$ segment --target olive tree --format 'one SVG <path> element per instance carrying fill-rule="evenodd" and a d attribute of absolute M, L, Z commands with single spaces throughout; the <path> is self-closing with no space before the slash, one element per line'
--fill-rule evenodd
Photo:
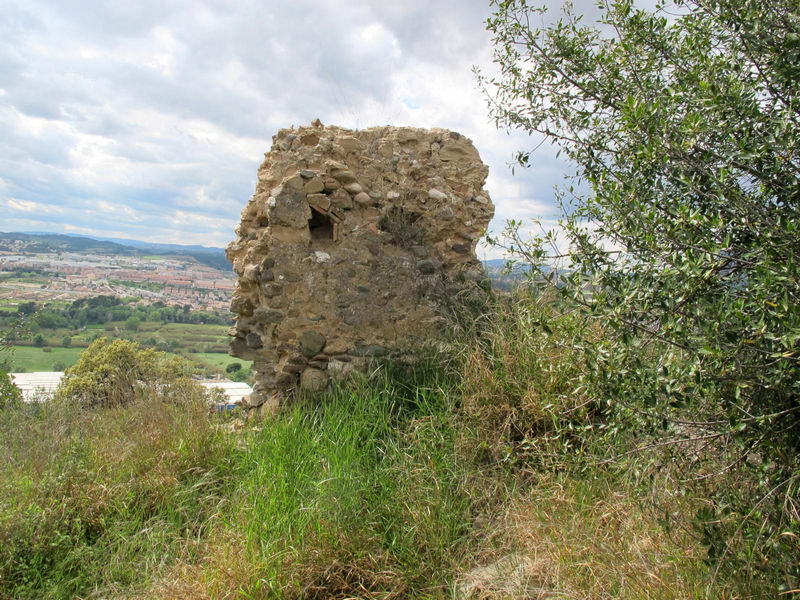
<path fill-rule="evenodd" d="M 599 21 L 589 25 L 567 4 L 556 21 L 524 0 L 493 1 L 494 13 L 486 24 L 493 37 L 497 77 L 478 77 L 498 127 L 520 129 L 552 142 L 574 168 L 575 183 L 558 193 L 570 276 L 559 284 L 590 320 L 600 321 L 608 336 L 594 347 L 591 385 L 611 415 L 659 438 L 649 446 L 682 442 L 694 448 L 728 449 L 731 468 L 752 464 L 761 468 L 759 483 L 742 510 L 755 529 L 770 534 L 770 544 L 792 543 L 783 533 L 797 534 L 800 432 L 800 149 L 800 10 L 795 0 L 680 0 L 660 4 L 652 11 L 637 9 L 632 0 L 602 1 Z M 526 239 L 512 222 L 507 243 L 518 257 L 540 264 L 549 260 L 547 238 Z M 524 149 L 515 157 L 520 166 L 530 165 L 533 150 Z"/>

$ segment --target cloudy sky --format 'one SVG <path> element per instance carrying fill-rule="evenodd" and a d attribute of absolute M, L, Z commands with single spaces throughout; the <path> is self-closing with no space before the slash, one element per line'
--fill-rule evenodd
<path fill-rule="evenodd" d="M 241 210 L 254 190 L 257 169 L 278 128 L 307 124 L 318 117 L 325 123 L 360 128 L 384 124 L 449 128 L 470 137 L 491 169 L 487 187 L 497 208 L 493 227 L 500 228 L 507 218 L 554 217 L 553 186 L 563 181 L 564 167 L 544 148 L 536 155 L 534 168 L 512 175 L 509 165 L 515 150 L 534 145 L 529 138 L 495 129 L 471 71 L 473 65 L 491 69 L 491 44 L 483 23 L 490 12 L 487 0 L 167 0 L 108 0 L 101 2 L 50 0 L 0 0 L 0 231 L 50 231 L 173 243 L 224 246 L 230 241 Z"/>

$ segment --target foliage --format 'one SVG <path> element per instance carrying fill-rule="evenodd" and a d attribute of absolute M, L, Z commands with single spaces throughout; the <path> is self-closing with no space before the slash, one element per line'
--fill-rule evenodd
<path fill-rule="evenodd" d="M 478 435 L 467 439 L 479 445 L 468 450 L 474 454 L 488 453 L 491 460 L 516 460 L 524 456 L 529 465 L 561 463 L 563 455 L 579 456 L 588 440 L 587 431 L 603 421 L 601 408 L 579 385 L 580 376 L 587 368 L 587 357 L 575 349 L 584 333 L 579 315 L 560 312 L 563 308 L 553 294 L 537 295 L 521 288 L 513 294 L 500 298 L 490 313 L 489 325 L 466 346 L 461 376 L 464 415 Z"/>
<path fill-rule="evenodd" d="M 19 304 L 17 308 L 17 313 L 21 315 L 29 315 L 34 314 L 37 310 L 37 304 L 32 301 L 24 302 Z"/>
<path fill-rule="evenodd" d="M 133 316 L 126 319 L 125 324 L 125 328 L 129 331 L 138 331 L 141 324 L 141 320 L 137 317 Z"/>
<path fill-rule="evenodd" d="M 86 407 L 101 406 L 105 407 L 129 404 L 146 391 L 148 385 L 169 386 L 189 374 L 189 366 L 178 357 L 170 356 L 152 349 L 143 349 L 133 342 L 119 339 L 110 342 L 105 338 L 100 338 L 92 343 L 80 356 L 78 362 L 67 370 L 56 394 L 57 401 L 76 402 Z"/>
<path fill-rule="evenodd" d="M 696 560 L 697 544 L 684 534 L 671 539 L 656 520 L 645 518 L 625 477 L 612 478 L 605 468 L 578 475 L 563 467 L 560 474 L 543 474 L 505 454 L 477 453 L 482 437 L 514 429 L 482 427 L 481 420 L 489 409 L 493 425 L 502 422 L 479 378 L 520 416 L 514 427 L 556 442 L 528 448 L 528 454 L 562 452 L 555 433 L 602 420 L 570 403 L 570 387 L 582 367 L 571 364 L 567 343 L 577 328 L 573 315 L 554 312 L 550 303 L 521 296 L 485 316 L 494 326 L 452 348 L 456 357 L 419 362 L 413 367 L 388 364 L 333 388 L 324 398 L 304 398 L 264 421 L 250 417 L 248 425 L 209 413 L 202 394 L 188 380 L 169 385 L 150 385 L 133 404 L 83 411 L 79 402 L 56 402 L 30 406 L 0 423 L 0 461 L 5 467 L 0 489 L 0 599 L 125 598 L 450 598 L 466 572 L 513 553 L 523 557 L 532 596 L 700 598 L 706 566 Z M 491 368 L 470 370 L 476 355 Z M 563 457 L 578 454 L 576 445 L 563 445 Z M 518 447 L 525 446 L 516 433 L 504 439 Z"/>
<path fill-rule="evenodd" d="M 6 329 L 0 330 L 0 414 L 5 410 L 19 407 L 22 401 L 22 395 L 20 390 L 12 381 L 8 372 L 12 363 L 13 354 L 13 350 L 9 342 L 20 335 L 24 335 L 25 331 L 25 323 L 20 316 Z"/>
<path fill-rule="evenodd" d="M 88 298 L 81 298 L 63 307 L 48 305 L 43 307 L 36 313 L 39 308 L 35 302 L 21 303 L 16 310 L 18 314 L 24 316 L 32 315 L 34 320 L 31 324 L 44 329 L 68 328 L 77 329 L 93 324 L 103 324 L 110 321 L 127 322 L 132 318 L 138 319 L 140 324 L 146 321 L 161 321 L 165 323 L 184 323 L 229 325 L 232 321 L 232 317 L 228 311 L 187 311 L 185 307 L 167 306 L 162 302 L 156 302 L 149 306 L 137 305 L 128 300 L 124 300 L 113 296 L 95 296 Z M 15 316 L 0 316 L 0 324 L 11 321 Z"/>
<path fill-rule="evenodd" d="M 17 408 L 22 404 L 22 394 L 18 387 L 11 381 L 10 376 L 5 370 L 0 369 L 0 414 L 6 410 Z"/>
<path fill-rule="evenodd" d="M 562 194 L 563 228 L 569 243 L 569 278 L 558 281 L 562 291 L 589 317 L 602 322 L 607 337 L 593 346 L 586 380 L 595 399 L 612 402 L 617 425 L 667 444 L 681 442 L 695 454 L 694 479 L 711 443 L 730 462 L 718 466 L 723 473 L 757 463 L 747 485 L 712 496 L 710 506 L 698 515 L 712 561 L 756 582 L 762 577 L 784 591 L 799 581 L 800 469 L 797 442 L 800 437 L 800 281 L 800 145 L 797 82 L 800 77 L 800 15 L 794 0 L 678 0 L 650 12 L 636 9 L 631 0 L 603 4 L 599 26 L 585 26 L 568 5 L 557 22 L 537 28 L 530 24 L 544 12 L 520 0 L 503 0 L 488 23 L 501 73 L 495 80 L 481 79 L 498 125 L 544 135 L 575 165 L 577 183 Z M 555 237 L 526 240 L 512 223 L 509 242 L 517 255 L 538 265 L 547 260 L 547 246 Z M 519 165 L 530 165 L 531 151 L 517 155 Z"/>
<path fill-rule="evenodd" d="M 0 417 L 0 461 L 3 465 L 3 476 L 0 480 L 0 600 L 56 600 L 83 597 L 134 597 L 136 588 L 158 573 L 164 563 L 197 551 L 198 542 L 226 502 L 231 462 L 235 451 L 232 441 L 209 419 L 204 394 L 193 385 L 149 390 L 129 406 L 87 412 L 70 403 L 47 403 L 28 407 Z"/>

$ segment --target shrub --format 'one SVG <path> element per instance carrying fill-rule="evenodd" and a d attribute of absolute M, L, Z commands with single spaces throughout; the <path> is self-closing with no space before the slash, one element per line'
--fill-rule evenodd
<path fill-rule="evenodd" d="M 132 315 L 131 317 L 127 318 L 125 322 L 125 328 L 129 331 L 138 331 L 141 323 L 141 319 Z"/>
<path fill-rule="evenodd" d="M 190 373 L 191 368 L 182 360 L 151 349 L 143 349 L 135 342 L 119 339 L 110 342 L 105 338 L 100 338 L 94 342 L 82 353 L 78 362 L 67 370 L 56 395 L 57 400 L 79 403 L 84 406 L 118 406 L 128 404 L 143 394 L 147 386 L 168 386 L 178 381 Z"/>
<path fill-rule="evenodd" d="M 19 407 L 22 403 L 22 394 L 18 387 L 12 382 L 9 374 L 3 370 L 0 370 L 0 412 Z"/>
<path fill-rule="evenodd" d="M 638 9 L 632 0 L 601 2 L 599 23 L 588 26 L 568 3 L 561 18 L 549 21 L 540 17 L 546 10 L 523 0 L 494 1 L 496 12 L 487 22 L 494 39 L 499 78 L 482 82 L 489 93 L 491 110 L 499 126 L 518 128 L 552 142 L 573 165 L 576 184 L 562 191 L 562 234 L 568 241 L 570 275 L 558 283 L 577 311 L 602 324 L 606 339 L 585 343 L 589 392 L 599 401 L 613 404 L 615 428 L 643 438 L 636 448 L 620 451 L 618 437 L 608 449 L 623 456 L 646 449 L 683 445 L 686 485 L 736 471 L 743 477 L 735 486 L 709 487 L 709 505 L 698 513 L 698 527 L 709 548 L 709 560 L 777 593 L 797 594 L 800 566 L 800 348 L 800 126 L 797 113 L 800 70 L 800 26 L 796 0 L 678 0 L 657 4 L 655 11 Z M 546 251 L 558 235 L 528 241 L 513 221 L 509 231 L 511 251 L 538 267 L 549 259 Z M 532 152 L 521 151 L 517 163 L 528 166 Z M 750 461 L 769 467 L 748 469 Z"/>

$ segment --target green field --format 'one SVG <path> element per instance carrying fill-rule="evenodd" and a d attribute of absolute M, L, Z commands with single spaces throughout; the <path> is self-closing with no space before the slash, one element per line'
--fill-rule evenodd
<path fill-rule="evenodd" d="M 45 352 L 43 348 L 26 346 L 13 346 L 12 371 L 23 369 L 28 372 L 41 371 L 50 371 L 57 370 L 53 368 L 54 363 L 59 362 L 68 367 L 76 363 L 83 348 L 52 348 L 49 352 Z"/>
<path fill-rule="evenodd" d="M 58 370 L 53 368 L 54 363 L 61 362 L 66 368 L 76 363 L 83 348 L 66 348 L 54 347 L 47 353 L 41 347 L 22 346 L 13 346 L 12 371 L 22 371 L 29 372 Z M 226 367 L 233 362 L 241 363 L 243 369 L 250 369 L 252 361 L 246 361 L 232 357 L 225 353 L 182 353 L 181 356 L 198 367 L 214 373 L 224 373 Z"/>
<path fill-rule="evenodd" d="M 206 352 L 215 353 L 226 353 L 230 338 L 227 334 L 228 327 L 224 325 L 204 324 L 163 323 L 149 321 L 140 323 L 136 331 L 128 330 L 124 322 L 114 322 L 97 325 L 90 325 L 80 330 L 67 328 L 43 329 L 36 331 L 43 336 L 45 345 L 61 347 L 63 338 L 69 335 L 72 346 L 86 346 L 98 337 L 125 338 L 149 347 L 158 347 L 162 350 L 181 351 L 196 353 Z"/>
<path fill-rule="evenodd" d="M 191 358 L 208 365 L 223 370 L 230 364 L 233 362 L 238 362 L 242 364 L 242 368 L 250 369 L 252 362 L 233 357 L 225 353 L 196 353 L 189 356 Z"/>

